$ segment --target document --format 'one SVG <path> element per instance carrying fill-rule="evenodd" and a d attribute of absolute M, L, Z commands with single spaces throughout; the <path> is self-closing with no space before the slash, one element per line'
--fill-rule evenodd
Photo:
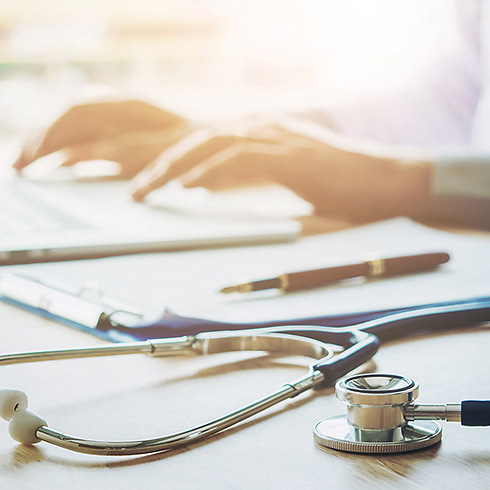
<path fill-rule="evenodd" d="M 458 234 L 432 229 L 404 218 L 397 218 L 339 232 L 301 239 L 296 242 L 232 248 L 147 254 L 90 260 L 3 267 L 3 271 L 52 280 L 74 287 L 84 286 L 86 290 L 101 291 L 106 295 L 142 310 L 150 317 L 156 317 L 166 308 L 179 315 L 236 323 L 276 321 L 396 308 L 486 296 L 490 296 L 490 238 L 485 236 Z M 315 289 L 282 294 L 277 289 L 247 294 L 224 295 L 218 292 L 224 286 L 257 278 L 272 277 L 282 273 L 350 263 L 369 258 L 416 254 L 446 250 L 451 257 L 449 262 L 432 271 L 408 275 L 371 280 L 358 278 Z"/>

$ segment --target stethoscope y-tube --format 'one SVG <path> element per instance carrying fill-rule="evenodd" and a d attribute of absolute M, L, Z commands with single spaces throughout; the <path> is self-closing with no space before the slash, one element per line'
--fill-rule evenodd
<path fill-rule="evenodd" d="M 207 332 L 176 338 L 150 340 L 88 348 L 9 354 L 0 356 L 0 365 L 77 358 L 144 353 L 156 356 L 183 354 L 203 355 L 238 350 L 257 350 L 279 355 L 303 355 L 314 359 L 306 375 L 285 385 L 276 391 L 229 414 L 194 428 L 152 439 L 129 441 L 95 441 L 63 434 L 49 427 L 45 420 L 27 409 L 27 396 L 16 390 L 1 390 L 0 395 L 0 415 L 9 422 L 9 432 L 14 439 L 27 445 L 43 441 L 77 452 L 102 455 L 135 455 L 163 451 L 194 442 L 221 431 L 285 400 L 311 389 L 318 389 L 334 385 L 336 381 L 371 359 L 383 342 L 422 332 L 464 327 L 490 321 L 490 298 L 471 303 L 416 309 L 385 316 L 348 327 L 327 327 L 290 325 L 231 332 Z M 396 377 L 383 378 L 384 375 L 373 375 L 372 384 L 356 379 L 347 387 L 362 401 L 349 404 L 348 411 L 353 417 L 341 423 L 317 425 L 315 429 L 315 440 L 320 444 L 336 449 L 363 452 L 393 452 L 424 447 L 440 439 L 440 430 L 435 426 L 428 427 L 412 426 L 407 422 L 411 416 L 415 417 L 417 410 L 408 408 L 418 392 L 418 386 L 406 378 L 397 385 Z M 464 405 L 462 418 L 489 423 L 490 401 L 477 405 Z M 379 409 L 391 415 L 391 427 L 381 427 L 377 424 Z M 334 355 L 331 345 L 342 347 L 342 352 Z M 348 445 L 340 447 L 339 442 L 347 441 Z M 364 388 L 358 393 L 356 383 Z M 352 401 L 352 395 L 344 397 Z"/>

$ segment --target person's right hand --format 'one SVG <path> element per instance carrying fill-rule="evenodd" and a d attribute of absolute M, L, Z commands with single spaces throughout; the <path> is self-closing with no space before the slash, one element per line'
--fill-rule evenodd
<path fill-rule="evenodd" d="M 21 154 L 13 166 L 16 170 L 21 170 L 40 158 L 58 151 L 64 151 L 64 166 L 70 166 L 82 161 L 95 160 L 110 160 L 120 164 L 122 177 L 130 177 L 136 174 L 168 147 L 189 133 L 191 129 L 191 123 L 179 116 L 142 101 L 134 100 L 116 102 L 101 102 L 74 106 L 67 111 L 44 132 L 25 146 Z"/>

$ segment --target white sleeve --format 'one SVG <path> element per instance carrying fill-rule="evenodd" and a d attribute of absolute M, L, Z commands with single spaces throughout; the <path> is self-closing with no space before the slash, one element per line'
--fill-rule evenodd
<path fill-rule="evenodd" d="M 483 154 L 461 153 L 460 154 L 442 155 L 436 160 L 434 168 L 433 190 L 436 195 L 445 196 L 456 196 L 486 199 L 490 199 L 490 153 Z"/>
<path fill-rule="evenodd" d="M 432 185 L 433 197 L 433 213 L 435 218 L 461 225 L 490 229 L 490 152 L 484 154 L 464 153 L 441 155 L 434 164 Z"/>

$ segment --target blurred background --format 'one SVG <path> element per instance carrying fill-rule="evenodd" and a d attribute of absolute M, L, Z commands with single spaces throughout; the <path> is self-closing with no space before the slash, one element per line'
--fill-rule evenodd
<path fill-rule="evenodd" d="M 443 11 L 444 0 L 375 0 L 371 1 L 339 0 L 83 0 L 0 0 L 0 131 L 3 136 L 23 133 L 45 125 L 72 103 L 108 96 L 142 98 L 198 118 L 220 118 L 243 113 L 279 109 L 301 109 L 348 102 L 353 98 L 388 90 L 399 92 L 413 83 L 414 75 L 429 70 L 441 40 L 448 42 L 452 19 L 449 9 Z"/>

